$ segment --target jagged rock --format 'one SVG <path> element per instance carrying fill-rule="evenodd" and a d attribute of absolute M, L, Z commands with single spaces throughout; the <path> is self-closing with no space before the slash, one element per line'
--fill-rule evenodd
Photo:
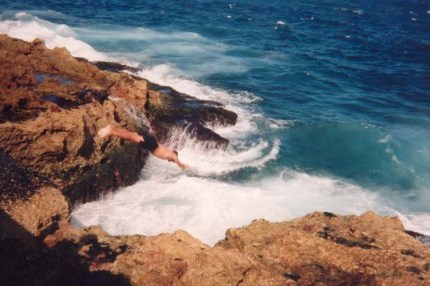
<path fill-rule="evenodd" d="M 191 138 L 195 138 L 204 144 L 209 148 L 227 148 L 229 141 L 211 130 L 208 126 L 221 125 L 225 126 L 236 124 L 237 119 L 237 115 L 233 112 L 223 109 L 221 104 L 216 102 L 200 100 L 177 91 L 169 87 L 151 84 L 148 99 L 147 110 L 148 118 L 151 122 L 159 137 L 164 140 L 168 138 L 172 130 L 172 126 L 184 130 L 191 135 Z"/>
<path fill-rule="evenodd" d="M 166 234 L 150 237 L 136 235 L 130 236 L 111 237 L 97 227 L 92 227 L 87 230 L 65 229 L 56 233 L 45 240 L 52 247 L 59 241 L 67 240 L 82 244 L 80 251 L 81 255 L 89 260 L 89 268 L 93 271 L 109 271 L 115 274 L 121 274 L 128 278 L 132 285 L 235 285 L 242 279 L 243 275 L 252 265 L 252 261 L 244 257 L 237 250 L 218 250 L 207 246 L 183 231 L 178 231 L 172 234 Z M 81 237 L 92 237 L 83 243 Z"/>
<path fill-rule="evenodd" d="M 10 38 L 5 35 L 0 35 L 0 112 L 0 150 L 28 172 L 45 179 L 44 185 L 54 186 L 63 191 L 71 202 L 78 200 L 84 201 L 96 198 L 100 193 L 112 190 L 118 187 L 134 183 L 138 178 L 143 162 L 136 147 L 116 140 L 102 141 L 95 136 L 98 129 L 108 124 L 119 125 L 134 130 L 136 122 L 124 109 L 107 100 L 108 96 L 121 97 L 128 102 L 143 107 L 146 102 L 146 81 L 135 82 L 133 78 L 125 74 L 113 74 L 103 72 L 91 64 L 71 57 L 67 50 L 58 48 L 51 50 L 46 49 L 42 41 L 36 40 L 30 43 Z M 128 159 L 127 163 L 119 159 L 120 155 Z"/>
<path fill-rule="evenodd" d="M 109 62 L 101 61 L 100 61 L 92 63 L 95 65 L 100 69 L 102 70 L 114 72 L 118 72 L 127 71 L 135 73 L 139 71 L 139 69 L 134 67 L 129 66 L 122 64 Z M 81 59 L 84 60 L 86 59 Z"/>
<path fill-rule="evenodd" d="M 223 110 L 218 104 L 203 102 L 170 89 L 168 93 L 160 93 L 158 86 L 136 76 L 118 71 L 133 69 L 120 64 L 100 62 L 95 65 L 83 59 L 73 58 L 65 48 L 46 49 L 42 40 L 37 39 L 29 43 L 0 34 L 0 151 L 13 161 L 35 177 L 43 178 L 43 185 L 53 186 L 63 191 L 71 202 L 93 200 L 103 193 L 114 190 L 121 186 L 130 185 L 137 181 L 144 161 L 137 147 L 114 138 L 107 140 L 101 140 L 96 137 L 97 130 L 108 124 L 134 130 L 140 130 L 143 119 L 148 116 L 160 140 L 165 140 L 169 131 L 180 126 L 179 121 L 189 117 L 188 123 L 182 126 L 198 139 L 207 142 L 215 142 L 212 147 L 225 146 L 229 142 L 205 126 L 218 120 L 221 124 L 235 124 L 235 113 Z M 194 104 L 192 109 L 185 107 L 190 103 Z M 97 66 L 111 71 L 102 71 Z M 225 114 L 230 115 L 227 120 Z"/>
<path fill-rule="evenodd" d="M 0 125 L 0 145 L 5 152 L 33 172 L 45 178 L 49 178 L 51 183 L 64 191 L 72 201 L 93 199 L 101 192 L 132 183 L 136 180 L 142 166 L 137 148 L 129 144 L 120 144 L 120 140 L 103 141 L 95 137 L 96 130 L 109 123 L 115 123 L 113 112 L 107 112 L 112 102 L 106 102 L 104 106 L 89 104 L 76 109 L 64 110 L 60 112 L 46 112 L 41 114 L 35 119 L 23 123 L 7 122 Z M 120 157 L 129 160 L 124 162 Z"/>
<path fill-rule="evenodd" d="M 56 231 L 62 224 L 67 224 L 69 219 L 69 206 L 67 201 L 60 191 L 56 189 L 44 187 L 38 190 L 31 196 L 25 199 L 18 199 L 13 201 L 13 203 L 4 201 L 0 202 L 0 207 L 8 216 L 22 227 L 27 232 L 33 236 L 41 239 L 49 233 Z M 3 238 L 5 236 L 22 239 L 21 233 L 18 232 L 14 229 L 9 228 L 5 223 L 4 216 L 1 217 L 0 222 Z"/>
<path fill-rule="evenodd" d="M 275 223 L 270 223 L 264 220 L 253 221 L 249 226 L 237 229 L 231 229 L 227 232 L 226 239 L 220 242 L 217 246 L 229 249 L 237 249 L 247 256 L 260 263 L 263 268 L 269 269 L 274 276 L 294 280 L 299 285 L 426 285 L 430 279 L 430 249 L 406 234 L 399 219 L 392 217 L 382 217 L 370 212 L 360 216 L 340 216 L 329 213 L 315 213 L 289 222 Z"/>
<path fill-rule="evenodd" d="M 103 272 L 127 279 L 131 285 L 334 285 L 427 285 L 430 278 L 430 249 L 406 233 L 397 218 L 379 216 L 371 212 L 360 216 L 342 216 L 325 213 L 313 213 L 302 218 L 274 224 L 264 220 L 255 220 L 249 226 L 228 230 L 225 239 L 213 247 L 209 247 L 182 230 L 169 234 L 162 234 L 155 236 L 111 236 L 98 227 L 91 227 L 85 230 L 64 226 L 52 234 L 45 237 L 44 244 L 52 250 L 64 247 L 64 242 L 68 243 L 67 250 L 79 256 L 81 263 L 92 273 Z"/>
<path fill-rule="evenodd" d="M 341 216 L 329 213 L 315 213 L 287 222 L 273 223 L 263 220 L 255 220 L 249 226 L 228 230 L 225 239 L 213 247 L 207 246 L 180 229 L 172 234 L 162 234 L 155 236 L 110 236 L 99 227 L 84 229 L 73 228 L 67 223 L 68 205 L 62 194 L 56 189 L 43 189 L 24 200 L 16 201 L 12 204 L 0 204 L 0 276 L 3 285 L 96 285 L 102 281 L 104 285 L 302 285 L 426 285 L 430 279 L 430 249 L 405 232 L 398 218 L 382 217 L 370 212 L 360 216 Z M 59 229 L 53 229 L 51 221 L 55 221 Z"/>
<path fill-rule="evenodd" d="M 47 180 L 41 177 L 36 173 L 30 171 L 22 167 L 19 163 L 14 160 L 8 155 L 0 151 L 0 202 L 3 203 L 12 202 L 18 199 L 24 200 L 35 193 L 41 186 L 47 184 Z"/>
<path fill-rule="evenodd" d="M 159 140 L 164 141 L 170 136 L 172 131 L 176 128 L 180 128 L 190 135 L 207 146 L 207 148 L 227 148 L 229 141 L 211 130 L 208 126 L 220 125 L 224 126 L 236 124 L 237 118 L 237 114 L 223 108 L 222 104 L 212 101 L 200 100 L 183 93 L 178 92 L 171 87 L 158 85 L 154 83 L 148 82 L 148 94 L 145 108 L 148 119 Z M 94 64 L 101 69 L 114 72 L 119 72 L 124 70 L 136 73 L 139 69 L 120 64 L 105 62 L 95 62 Z M 129 95 L 133 91 L 127 90 Z M 132 77 L 138 79 L 138 77 Z"/>
<path fill-rule="evenodd" d="M 47 246 L 42 240 L 46 233 L 47 229 L 39 233 L 38 229 L 31 234 L 27 228 L 33 229 L 37 220 L 31 218 L 32 212 L 25 214 L 18 211 L 21 210 L 31 210 L 31 204 L 27 204 L 12 210 L 13 214 L 7 213 L 0 207 L 0 277 L 1 285 L 5 286 L 26 285 L 65 285 L 69 286 L 80 285 L 92 286 L 99 285 L 125 286 L 130 284 L 124 276 L 113 274 L 107 271 L 90 271 L 84 258 L 77 252 L 79 249 L 79 244 L 75 244 L 66 240 L 59 242 L 53 247 Z M 49 211 L 45 212 L 39 208 L 34 215 L 38 218 L 49 219 Z M 52 194 L 43 197 L 46 202 L 41 202 L 44 207 L 47 207 Z M 62 196 L 60 192 L 56 191 L 56 197 Z M 64 205 L 65 200 L 63 196 L 63 202 L 57 206 Z M 59 228 L 61 229 L 65 227 L 63 223 Z M 89 238 L 81 238 L 84 240 Z"/>

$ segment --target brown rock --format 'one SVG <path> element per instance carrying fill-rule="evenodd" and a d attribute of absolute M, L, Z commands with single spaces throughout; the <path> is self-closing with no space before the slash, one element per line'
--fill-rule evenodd
<path fill-rule="evenodd" d="M 108 124 L 119 125 L 133 130 L 137 122 L 121 107 L 105 99 L 109 96 L 122 96 L 132 104 L 138 102 L 143 106 L 146 101 L 146 81 L 141 79 L 130 84 L 131 76 L 127 75 L 105 73 L 89 63 L 71 57 L 68 51 L 64 49 L 48 50 L 38 38 L 30 44 L 0 34 L 0 60 L 2 64 L 0 68 L 0 124 L 0 149 L 24 168 L 48 181 L 48 185 L 55 186 L 64 191 L 71 201 L 94 199 L 101 192 L 113 190 L 120 186 L 132 184 L 137 180 L 143 164 L 136 147 L 128 144 L 124 145 L 118 140 L 103 141 L 96 138 L 96 130 Z M 122 89 L 114 88 L 121 85 Z"/>
<path fill-rule="evenodd" d="M 90 271 L 87 264 L 85 258 L 78 253 L 79 245 L 66 240 L 49 243 L 42 243 L 41 239 L 45 234 L 46 230 L 40 233 L 39 237 L 36 237 L 27 231 L 26 227 L 33 228 L 33 222 L 29 216 L 22 217 L 18 217 L 24 225 L 20 224 L 0 207 L 0 278 L 1 284 L 5 286 L 20 285 L 106 285 L 124 286 L 130 285 L 127 279 L 120 275 L 115 275 L 107 271 Z M 27 208 L 27 211 L 31 211 L 31 205 L 22 206 L 15 210 Z M 39 219 L 42 213 L 39 210 L 36 214 Z M 83 237 L 82 241 L 87 241 L 90 239 Z M 44 239 L 48 242 L 51 235 Z M 59 229 L 68 228 L 63 225 Z"/>
<path fill-rule="evenodd" d="M 81 230 L 70 228 L 63 228 L 44 240 L 61 242 L 65 240 L 73 242 L 91 271 L 108 271 L 116 275 L 127 277 L 132 285 L 425 285 L 429 281 L 430 250 L 405 232 L 397 218 L 381 217 L 373 213 L 367 213 L 361 216 L 340 216 L 328 213 L 315 213 L 289 222 L 273 223 L 263 220 L 256 220 L 246 227 L 228 230 L 225 239 L 213 247 L 207 246 L 183 231 L 150 237 L 137 235 L 112 237 L 97 227 Z"/>
<path fill-rule="evenodd" d="M 149 237 L 140 235 L 126 236 L 111 236 L 98 227 L 91 227 L 85 230 L 73 228 L 63 221 L 67 215 L 67 204 L 61 193 L 53 189 L 40 190 L 25 201 L 18 201 L 11 205 L 2 205 L 0 209 L 0 254 L 8 256 L 7 272 L 0 271 L 0 278 L 28 285 L 28 281 L 50 281 L 51 285 L 80 283 L 84 285 L 95 285 L 100 278 L 105 285 L 428 285 L 430 265 L 430 249 L 405 233 L 398 219 L 367 213 L 361 216 L 340 216 L 329 213 L 316 213 L 287 222 L 273 223 L 263 220 L 256 220 L 246 227 L 228 230 L 225 239 L 213 247 L 207 246 L 183 231 Z M 60 227 L 53 233 L 50 221 L 55 219 Z M 45 262 L 38 267 L 37 261 L 41 259 Z M 43 244 L 34 238 L 43 238 Z M 8 249 L 16 249 L 12 255 Z"/>
<path fill-rule="evenodd" d="M 200 100 L 182 93 L 180 93 L 169 87 L 151 84 L 148 98 L 147 111 L 148 118 L 159 137 L 163 140 L 167 139 L 177 127 L 189 134 L 191 138 L 195 138 L 208 149 L 225 149 L 230 142 L 207 127 L 214 125 L 221 125 L 226 126 L 236 124 L 237 116 L 235 113 L 224 109 L 220 103 L 209 101 Z M 179 141 L 177 145 L 181 145 Z"/>
<path fill-rule="evenodd" d="M 69 206 L 66 199 L 59 190 L 51 188 L 41 188 L 27 200 L 17 200 L 12 203 L 0 203 L 0 207 L 12 219 L 22 227 L 29 233 L 35 237 L 39 237 L 43 238 L 46 234 L 54 231 L 59 228 L 59 226 L 68 222 L 69 216 Z M 10 233 L 3 223 L 1 229 L 6 233 L 13 237 L 18 236 L 14 233 Z"/>
<path fill-rule="evenodd" d="M 203 141 L 221 142 L 225 148 L 228 141 L 204 126 L 208 122 L 214 121 L 216 116 L 209 117 L 205 102 L 200 102 L 200 108 L 197 104 L 198 100 L 169 89 L 168 96 L 158 91 L 156 99 L 149 87 L 156 88 L 157 86 L 141 78 L 117 71 L 130 68 L 118 64 L 98 63 L 100 67 L 114 70 L 115 72 L 102 71 L 96 66 L 83 59 L 73 58 L 65 48 L 47 49 L 42 40 L 36 39 L 31 44 L 0 34 L 0 151 L 5 154 L 34 176 L 44 178 L 45 185 L 53 186 L 63 191 L 71 202 L 93 200 L 101 194 L 137 182 L 144 161 L 137 147 L 113 138 L 106 140 L 99 140 L 96 135 L 98 129 L 108 124 L 134 130 L 142 129 L 142 123 L 148 123 L 148 116 L 161 141 L 165 140 L 169 131 L 177 126 L 177 121 L 199 112 L 207 116 L 191 116 L 193 128 L 188 131 Z M 192 112 L 183 105 L 175 107 L 172 103 L 183 102 L 186 96 L 188 102 L 194 101 L 195 108 Z M 229 113 L 231 118 L 235 116 L 217 106 L 217 114 Z M 154 107 L 164 109 L 162 114 L 150 112 Z M 166 120 L 162 119 L 170 110 L 172 114 Z M 158 100 L 167 96 L 170 100 Z M 234 124 L 234 120 L 230 120 L 228 124 Z"/>
<path fill-rule="evenodd" d="M 38 38 L 30 44 L 0 34 L 0 112 L 0 150 L 24 169 L 36 176 L 44 178 L 45 185 L 55 186 L 64 192 L 71 201 L 94 199 L 101 193 L 134 183 L 138 178 L 143 162 L 136 147 L 117 140 L 101 141 L 96 136 L 97 130 L 107 124 L 119 125 L 131 129 L 135 128 L 136 122 L 124 109 L 107 100 L 108 96 L 132 96 L 134 100 L 140 96 L 141 105 L 145 103 L 146 93 L 146 81 L 141 79 L 139 83 L 121 84 L 130 76 L 106 73 L 89 63 L 73 58 L 66 49 L 58 49 L 48 50 Z M 124 85 L 122 94 L 111 88 L 118 85 Z M 127 161 L 118 158 L 123 156 Z M 134 93 L 128 94 L 133 89 Z"/>
<path fill-rule="evenodd" d="M 237 229 L 230 229 L 227 233 L 226 239 L 219 243 L 218 247 L 237 249 L 249 257 L 260 262 L 262 266 L 270 270 L 274 276 L 283 276 L 293 280 L 302 285 L 370 285 L 425 285 L 430 279 L 429 273 L 424 270 L 430 261 L 430 250 L 419 242 L 406 234 L 398 218 L 381 217 L 373 213 L 367 213 L 361 216 L 347 216 L 343 217 L 328 213 L 316 213 L 289 222 L 272 223 L 262 220 L 253 221 L 248 227 Z"/>

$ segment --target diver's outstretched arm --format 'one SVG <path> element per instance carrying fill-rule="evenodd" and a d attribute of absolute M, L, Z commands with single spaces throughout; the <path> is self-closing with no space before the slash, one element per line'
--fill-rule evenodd
<path fill-rule="evenodd" d="M 190 169 L 189 165 L 183 163 L 178 160 L 173 161 L 182 169 L 184 170 L 188 170 Z"/>

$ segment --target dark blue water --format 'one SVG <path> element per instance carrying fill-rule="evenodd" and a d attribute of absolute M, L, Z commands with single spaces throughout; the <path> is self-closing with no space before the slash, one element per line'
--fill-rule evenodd
<path fill-rule="evenodd" d="M 1 1 L 2 21 L 13 20 L 17 12 L 25 12 L 56 26 L 63 24 L 73 29 L 73 37 L 87 43 L 99 52 L 137 63 L 142 68 L 168 64 L 177 75 L 212 88 L 236 94 L 252 94 L 260 99 L 247 104 L 246 108 L 277 122 L 289 122 L 288 127 L 276 129 L 268 128 L 257 119 L 252 119 L 259 128 L 245 137 L 248 142 L 265 138 L 270 142 L 280 140 L 280 150 L 276 157 L 260 169 L 244 168 L 220 176 L 224 181 L 237 182 L 266 177 L 280 172 L 286 168 L 309 174 L 337 178 L 391 198 L 388 203 L 405 212 L 430 212 L 430 81 L 430 1 L 353 1 L 270 1 L 164 1 L 148 3 L 150 1 L 74 1 Z"/>

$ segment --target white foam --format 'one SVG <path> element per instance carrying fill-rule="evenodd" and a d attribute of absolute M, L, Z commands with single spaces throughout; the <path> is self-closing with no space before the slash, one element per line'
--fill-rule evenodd
<path fill-rule="evenodd" d="M 265 126 L 268 128 L 276 130 L 282 129 L 293 126 L 294 125 L 296 121 L 295 120 L 291 120 L 273 119 L 269 118 L 265 120 Z"/>
<path fill-rule="evenodd" d="M 4 33 L 12 37 L 27 41 L 31 41 L 37 38 L 44 40 L 47 47 L 51 49 L 58 47 L 66 47 L 73 56 L 85 58 L 92 61 L 105 61 L 110 59 L 107 56 L 95 50 L 88 44 L 76 38 L 76 34 L 72 28 L 63 24 L 58 25 L 41 19 L 25 12 L 20 12 L 15 15 L 15 20 L 8 20 L 0 21 L 0 33 Z"/>
<path fill-rule="evenodd" d="M 237 104 L 252 103 L 261 100 L 260 98 L 248 92 L 235 93 L 231 93 L 202 84 L 190 78 L 185 77 L 177 70 L 169 64 L 161 64 L 148 69 L 144 69 L 138 74 L 141 76 L 150 80 L 151 81 L 156 82 L 162 85 L 167 85 L 172 87 L 178 91 L 182 92 L 203 100 L 211 100 L 215 101 L 238 108 Z"/>
<path fill-rule="evenodd" d="M 414 231 L 427 236 L 430 236 L 430 214 L 428 213 L 419 213 L 405 214 L 397 213 L 398 216 L 401 220 L 406 230 Z"/>
<path fill-rule="evenodd" d="M 169 64 L 161 64 L 149 68 L 145 68 L 140 71 L 138 75 L 151 81 L 162 85 L 169 86 L 180 92 L 190 95 L 203 100 L 217 101 L 225 105 L 225 108 L 238 114 L 238 120 L 236 125 L 228 127 L 218 126 L 211 126 L 216 132 L 223 136 L 233 140 L 243 138 L 257 131 L 257 126 L 256 122 L 261 119 L 261 113 L 255 111 L 250 105 L 261 100 L 258 96 L 248 92 L 231 93 L 202 84 L 190 78 L 185 77 L 176 69 Z M 282 125 L 281 121 L 277 121 L 278 125 Z"/>
<path fill-rule="evenodd" d="M 18 12 L 19 13 L 16 13 L 15 17 L 17 18 L 15 19 L 22 20 L 28 19 L 33 17 L 29 14 L 25 12 Z"/>
<path fill-rule="evenodd" d="M 231 183 L 218 178 L 248 168 L 263 169 L 267 163 L 278 158 L 281 142 L 277 139 L 270 141 L 266 138 L 247 140 L 247 136 L 258 133 L 256 121 L 262 121 L 273 128 L 285 128 L 294 122 L 279 120 L 267 120 L 260 114 L 252 114 L 242 107 L 256 99 L 248 94 L 244 101 L 241 95 L 228 93 L 208 87 L 172 74 L 169 66 L 159 67 L 164 73 L 147 74 L 158 77 L 163 84 L 172 86 L 179 90 L 183 89 L 192 91 L 193 95 L 209 100 L 216 99 L 230 105 L 247 118 L 238 121 L 239 127 L 218 127 L 217 131 L 230 135 L 231 144 L 227 150 L 208 150 L 207 146 L 192 139 L 182 130 L 178 129 L 173 131 L 167 145 L 174 148 L 179 147 L 180 160 L 190 165 L 190 172 L 184 173 L 173 164 L 150 157 L 146 164 L 139 182 L 101 200 L 78 206 L 72 213 L 72 225 L 84 227 L 95 225 L 100 225 L 111 234 L 139 234 L 150 235 L 184 229 L 207 244 L 213 244 L 223 238 L 227 228 L 244 226 L 257 217 L 274 221 L 287 220 L 314 211 L 330 211 L 344 214 L 359 213 L 378 209 L 377 196 L 355 186 L 335 179 L 312 176 L 288 170 L 264 179 Z"/>
<path fill-rule="evenodd" d="M 138 234 L 151 235 L 183 229 L 200 239 L 207 244 L 213 244 L 224 237 L 225 230 L 230 227 L 239 227 L 247 224 L 255 218 L 263 218 L 273 221 L 287 220 L 311 212 L 321 210 L 344 214 L 361 213 L 371 209 L 378 209 L 376 196 L 355 186 L 328 178 L 317 177 L 285 170 L 282 175 L 246 185 L 239 185 L 182 173 L 167 163 L 151 158 L 143 175 L 143 179 L 133 186 L 124 189 L 102 200 L 85 204 L 77 207 L 72 213 L 72 225 L 86 227 L 92 225 L 100 225 L 111 234 Z"/>
<path fill-rule="evenodd" d="M 121 54 L 128 56 L 129 60 L 136 61 L 149 65 L 155 65 L 160 64 L 160 58 L 167 62 L 174 64 L 180 65 L 182 70 L 186 69 L 191 75 L 196 76 L 220 73 L 227 71 L 230 73 L 242 73 L 248 71 L 248 61 L 240 57 L 227 55 L 227 52 L 235 48 L 226 44 L 208 39 L 197 33 L 191 32 L 161 32 L 141 27 L 137 28 L 124 27 L 120 26 L 107 27 L 75 28 L 75 31 L 92 41 L 112 43 L 114 49 L 123 46 L 122 50 L 128 50 L 132 46 L 132 52 L 126 52 Z M 111 49 L 108 45 L 107 49 Z"/>
<path fill-rule="evenodd" d="M 31 9 L 31 14 L 27 12 L 19 12 L 15 13 L 15 17 L 18 19 L 29 19 L 33 17 L 34 16 L 36 16 L 40 18 L 44 18 L 48 17 L 62 20 L 67 19 L 76 21 L 80 19 L 73 16 L 64 14 L 64 13 L 52 10 L 41 10 Z M 14 13 L 13 11 L 4 11 L 6 12 L 2 13 L 4 15 Z M 21 16 L 22 18 L 19 17 Z"/>
<path fill-rule="evenodd" d="M 212 176 L 224 174 L 246 168 L 253 168 L 262 169 L 266 163 L 277 158 L 280 147 L 280 141 L 276 140 L 272 143 L 261 139 L 257 142 L 253 143 L 249 146 L 241 146 L 237 147 L 230 145 L 227 150 L 208 149 L 206 145 L 193 139 L 187 138 L 186 133 L 178 130 L 172 134 L 170 141 L 166 143 L 176 149 L 178 142 L 182 145 L 180 148 L 180 158 L 190 165 L 193 173 L 202 176 Z"/>
<path fill-rule="evenodd" d="M 392 136 L 390 135 L 386 135 L 386 136 L 379 140 L 378 139 L 378 143 L 384 144 L 388 142 L 392 141 Z"/>
<path fill-rule="evenodd" d="M 144 68 L 137 74 L 140 76 L 158 84 L 171 87 L 178 91 L 198 98 L 204 100 L 217 100 L 217 101 L 225 104 L 229 102 L 231 97 L 227 93 L 220 90 L 217 90 L 199 83 L 190 78 L 183 76 L 180 71 L 170 64 L 162 64 L 151 67 Z"/>
<path fill-rule="evenodd" d="M 208 39 L 195 32 L 158 32 L 158 31 L 140 27 L 135 28 L 129 27 L 114 26 L 107 30 L 106 27 L 90 28 L 92 29 L 84 28 L 76 28 L 76 31 L 89 37 L 92 39 L 107 40 L 113 39 L 118 40 L 141 40 L 147 42 L 172 42 L 170 41 L 182 42 L 199 41 L 207 44 L 211 43 Z M 215 47 L 220 49 L 220 46 Z"/>
<path fill-rule="evenodd" d="M 284 21 L 278 20 L 276 23 L 276 24 L 274 28 L 276 30 L 279 28 L 283 28 L 287 25 L 286 24 Z"/>

